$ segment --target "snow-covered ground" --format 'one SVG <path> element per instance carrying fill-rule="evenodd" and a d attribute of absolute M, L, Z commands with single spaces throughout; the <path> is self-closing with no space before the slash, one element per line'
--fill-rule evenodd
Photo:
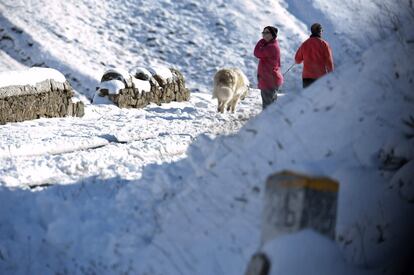
<path fill-rule="evenodd" d="M 269 174 L 285 169 L 332 177 L 340 182 L 336 243 L 310 231 L 306 231 L 277 239 L 263 247 L 273 260 L 272 274 L 393 274 L 409 243 L 409 234 L 412 229 L 414 156 L 413 69 L 410 57 L 414 55 L 412 25 L 414 14 L 409 1 L 341 1 L 337 0 L 221 1 L 143 1 L 49 0 L 29 1 L 1 0 L 0 5 L 0 70 L 15 70 L 34 65 L 48 66 L 62 71 L 86 104 L 85 117 L 44 119 L 0 125 L 0 274 L 122 274 L 242 274 L 252 254 L 258 250 L 264 182 Z M 265 25 L 276 25 L 279 29 L 283 71 L 291 65 L 296 48 L 308 35 L 307 26 L 316 20 L 324 24 L 326 37 L 333 47 L 337 70 L 305 91 L 300 90 L 300 65 L 287 74 L 282 96 L 267 110 L 261 113 L 259 91 L 253 89 L 234 114 L 218 114 L 210 93 L 214 71 L 224 66 L 240 67 L 255 84 L 256 64 L 251 52 Z M 112 105 L 93 105 L 88 103 L 103 72 L 110 66 L 132 70 L 137 67 L 150 67 L 158 64 L 172 66 L 182 71 L 192 94 L 189 102 L 151 105 L 143 109 L 120 109 Z"/>
<path fill-rule="evenodd" d="M 64 118 L 42 119 L 18 123 L 11 123 L 1 126 L 0 137 L 2 141 L 0 148 L 0 181 L 3 186 L 14 187 L 34 186 L 48 184 L 65 184 L 77 182 L 83 178 L 97 176 L 104 179 L 118 176 L 126 180 L 141 178 L 142 169 L 146 164 L 168 162 L 184 157 L 187 147 L 201 133 L 213 135 L 235 133 L 250 118 L 259 112 L 261 104 L 257 94 L 250 94 L 239 106 L 239 111 L 234 114 L 217 114 L 216 103 L 212 101 L 210 94 L 194 93 L 189 102 L 165 104 L 161 106 L 151 105 L 143 109 L 133 109 L 123 110 L 113 105 L 87 105 L 85 117 L 79 118 Z"/>

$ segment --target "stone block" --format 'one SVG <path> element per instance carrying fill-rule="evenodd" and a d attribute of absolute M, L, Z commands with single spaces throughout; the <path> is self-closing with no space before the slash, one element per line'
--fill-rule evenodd
<path fill-rule="evenodd" d="M 330 238 L 334 239 L 335 235 L 335 230 L 337 210 L 337 197 L 339 188 L 339 184 L 335 181 L 331 179 L 323 177 L 314 177 L 286 171 L 269 176 L 266 182 L 264 208 L 262 214 L 262 222 L 261 245 L 281 235 L 298 231 L 306 228 L 310 228 Z"/>

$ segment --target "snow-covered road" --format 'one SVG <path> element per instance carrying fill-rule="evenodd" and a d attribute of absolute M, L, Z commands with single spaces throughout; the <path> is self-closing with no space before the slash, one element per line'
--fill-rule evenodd
<path fill-rule="evenodd" d="M 234 114 L 228 113 L 222 114 L 216 113 L 216 102 L 211 99 L 211 95 L 198 93 L 193 94 L 189 102 L 174 102 L 160 106 L 151 105 L 144 109 L 131 109 L 123 110 L 111 105 L 87 105 L 84 118 L 62 118 L 33 120 L 22 123 L 12 123 L 2 126 L 0 152 L 0 182 L 6 186 L 32 186 L 50 184 L 62 184 L 75 182 L 84 177 L 98 176 L 103 179 L 117 176 L 127 179 L 138 179 L 144 166 L 151 163 L 169 162 L 184 157 L 187 147 L 201 132 L 212 136 L 235 133 L 248 120 L 257 114 L 261 108 L 258 90 L 252 89 L 250 95 L 238 105 L 238 109 Z"/>

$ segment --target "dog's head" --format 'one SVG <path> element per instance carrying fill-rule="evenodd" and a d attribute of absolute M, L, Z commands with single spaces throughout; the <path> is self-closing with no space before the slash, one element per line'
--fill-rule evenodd
<path fill-rule="evenodd" d="M 214 79 L 217 85 L 222 86 L 231 86 L 235 84 L 236 78 L 234 74 L 234 72 L 229 69 L 222 69 L 216 72 Z"/>

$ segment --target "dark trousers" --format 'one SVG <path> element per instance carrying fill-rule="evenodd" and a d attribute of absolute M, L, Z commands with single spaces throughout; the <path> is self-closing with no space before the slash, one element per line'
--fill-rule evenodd
<path fill-rule="evenodd" d="M 278 88 L 277 86 L 276 88 L 272 89 L 261 90 L 262 104 L 263 109 L 264 109 L 269 105 L 274 102 L 277 98 L 277 94 Z"/>
<path fill-rule="evenodd" d="M 306 78 L 304 78 L 303 81 L 303 88 L 307 88 L 309 86 L 318 79 Z"/>

